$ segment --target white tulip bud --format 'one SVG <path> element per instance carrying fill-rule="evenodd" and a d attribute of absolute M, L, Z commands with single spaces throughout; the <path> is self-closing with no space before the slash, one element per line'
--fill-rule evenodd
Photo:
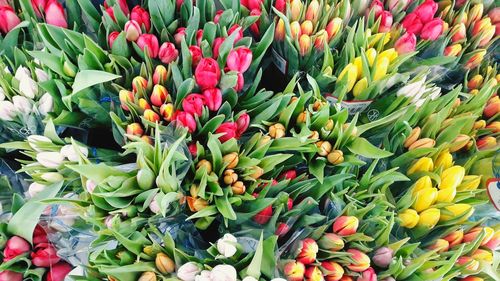
<path fill-rule="evenodd" d="M 43 166 L 47 168 L 53 168 L 53 169 L 57 168 L 61 165 L 64 160 L 64 156 L 62 155 L 58 152 L 41 152 L 37 154 L 36 158 L 39 163 Z"/>
<path fill-rule="evenodd" d="M 14 96 L 12 99 L 15 110 L 24 115 L 27 115 L 32 112 L 32 105 L 29 99 L 23 96 Z"/>
<path fill-rule="evenodd" d="M 237 243 L 237 239 L 231 234 L 225 234 L 224 236 L 217 241 L 217 248 L 218 252 L 227 258 L 231 257 L 236 253 L 237 249 L 236 247 Z"/>
<path fill-rule="evenodd" d="M 424 86 L 425 81 L 426 80 L 422 79 L 421 80 L 411 83 L 399 89 L 396 94 L 398 95 L 396 96 L 404 96 L 410 98 L 412 98 L 419 94 L 419 92 L 421 92 L 423 86 Z"/>
<path fill-rule="evenodd" d="M 48 80 L 48 75 L 44 70 L 37 68 L 35 68 L 35 72 L 37 79 L 38 82 L 43 82 Z"/>
<path fill-rule="evenodd" d="M 45 93 L 40 99 L 38 105 L 38 110 L 42 116 L 46 116 L 49 112 L 52 112 L 54 104 L 54 102 L 53 98 L 49 93 Z"/>
<path fill-rule="evenodd" d="M 27 78 L 31 79 L 31 73 L 29 69 L 25 67 L 22 66 L 17 69 L 14 77 L 19 81 L 25 80 Z"/>
<path fill-rule="evenodd" d="M 70 161 L 75 162 L 79 161 L 80 157 L 77 150 L 76 150 L 74 145 L 70 144 L 72 145 L 66 145 L 61 148 L 60 153 Z M 86 157 L 88 156 L 88 150 L 87 148 L 82 146 L 76 145 L 82 154 Z"/>
<path fill-rule="evenodd" d="M 20 81 L 19 88 L 19 90 L 22 95 L 27 97 L 31 99 L 34 99 L 38 92 L 38 87 L 35 81 L 29 77 L 25 79 Z"/>
<path fill-rule="evenodd" d="M 30 184 L 28 188 L 28 193 L 30 197 L 31 198 L 35 197 L 35 196 L 46 188 L 46 185 L 41 184 L 36 182 L 34 182 Z"/>
<path fill-rule="evenodd" d="M 54 183 L 59 182 L 64 180 L 62 179 L 64 179 L 62 175 L 56 172 L 49 172 L 42 174 L 41 177 L 44 180 L 51 183 Z"/>
<path fill-rule="evenodd" d="M 159 201 L 158 203 L 157 198 L 158 194 L 157 196 L 156 194 L 149 206 L 149 208 L 152 212 L 156 214 L 160 213 L 161 209 L 160 211 Z"/>
<path fill-rule="evenodd" d="M 16 114 L 14 106 L 11 101 L 0 101 L 0 119 L 6 121 L 13 121 L 16 116 Z"/>
<path fill-rule="evenodd" d="M 177 277 L 183 281 L 195 281 L 196 274 L 197 276 L 201 271 L 201 270 L 196 263 L 192 262 L 189 262 L 185 264 L 178 268 L 177 273 Z"/>
<path fill-rule="evenodd" d="M 237 274 L 236 270 L 233 266 L 224 264 L 222 265 L 218 265 L 213 268 L 211 272 L 211 274 L 212 280 L 223 281 L 237 281 Z"/>
<path fill-rule="evenodd" d="M 195 277 L 195 281 L 214 281 L 211 277 L 211 272 L 207 270 L 203 270 L 200 274 Z"/>
<path fill-rule="evenodd" d="M 43 150 L 39 148 L 38 144 L 43 143 L 52 143 L 52 141 L 48 138 L 44 136 L 40 135 L 31 135 L 27 137 L 28 144 L 30 145 L 32 149 L 38 152 L 39 152 Z"/>

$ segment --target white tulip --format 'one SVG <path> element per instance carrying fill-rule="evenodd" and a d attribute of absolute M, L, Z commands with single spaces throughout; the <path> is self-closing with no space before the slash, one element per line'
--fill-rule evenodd
<path fill-rule="evenodd" d="M 0 101 L 6 100 L 5 99 L 5 92 L 3 88 L 1 86 L 0 89 Z"/>
<path fill-rule="evenodd" d="M 422 79 L 421 80 L 411 83 L 399 89 L 396 94 L 398 95 L 396 96 L 404 96 L 410 98 L 414 97 L 415 96 L 420 92 L 422 91 L 422 87 L 424 86 L 425 81 L 426 80 Z"/>
<path fill-rule="evenodd" d="M 34 80 L 29 77 L 27 77 L 27 78 L 20 81 L 19 86 L 19 92 L 23 95 L 33 100 L 38 93 L 38 88 L 37 84 Z"/>
<path fill-rule="evenodd" d="M 76 210 L 73 206 L 67 205 L 59 205 L 57 213 L 58 215 L 58 220 L 59 220 L 66 226 L 72 226 L 77 218 Z"/>
<path fill-rule="evenodd" d="M 9 101 L 0 101 L 0 119 L 6 121 L 13 121 L 16 115 L 15 109 L 13 104 Z"/>
<path fill-rule="evenodd" d="M 42 116 L 46 116 L 49 112 L 52 112 L 54 104 L 54 102 L 53 98 L 49 93 L 45 93 L 40 99 L 38 105 L 38 110 Z"/>
<path fill-rule="evenodd" d="M 430 89 L 430 94 L 428 96 L 431 100 L 435 100 L 436 99 L 440 96 L 441 92 L 441 88 L 439 87 L 434 87 Z"/>
<path fill-rule="evenodd" d="M 236 253 L 237 249 L 236 246 L 237 242 L 237 238 L 230 234 L 225 234 L 224 236 L 217 241 L 217 248 L 218 252 L 227 258 L 231 257 Z"/>
<path fill-rule="evenodd" d="M 43 151 L 38 146 L 39 143 L 52 143 L 52 141 L 48 138 L 44 136 L 40 135 L 31 135 L 27 137 L 28 144 L 30 145 L 32 149 L 38 152 Z"/>
<path fill-rule="evenodd" d="M 87 179 L 86 184 L 86 190 L 91 194 L 93 193 L 96 187 L 96 183 L 93 180 Z"/>
<path fill-rule="evenodd" d="M 15 110 L 22 114 L 26 115 L 32 112 L 32 105 L 29 99 L 23 96 L 19 96 L 17 95 L 13 97 L 12 100 Z"/>
<path fill-rule="evenodd" d="M 196 274 L 197 276 L 201 271 L 201 270 L 196 263 L 192 262 L 189 262 L 185 264 L 178 268 L 177 273 L 177 277 L 183 281 L 195 281 Z"/>
<path fill-rule="evenodd" d="M 156 214 L 160 213 L 161 209 L 160 211 L 159 201 L 158 203 L 157 198 L 158 195 L 155 195 L 155 196 L 151 202 L 149 206 L 149 208 L 152 212 Z"/>
<path fill-rule="evenodd" d="M 60 154 L 62 153 L 56 152 L 41 152 L 37 154 L 36 158 L 39 163 L 43 166 L 47 168 L 53 168 L 53 169 L 57 168 L 61 165 L 64 160 L 64 156 Z"/>
<path fill-rule="evenodd" d="M 48 80 L 48 75 L 44 70 L 37 68 L 35 68 L 35 72 L 37 79 L 38 82 L 43 82 Z"/>
<path fill-rule="evenodd" d="M 31 73 L 29 69 L 25 67 L 22 66 L 17 69 L 14 77 L 19 81 L 21 81 L 27 78 L 31 79 Z"/>
<path fill-rule="evenodd" d="M 61 148 L 60 153 L 70 161 L 75 162 L 79 161 L 80 157 L 74 145 L 70 144 L 71 145 L 66 145 Z M 82 146 L 76 145 L 82 154 L 86 157 L 88 156 L 88 150 L 87 148 Z"/>
<path fill-rule="evenodd" d="M 223 281 L 237 281 L 237 274 L 236 270 L 233 266 L 224 264 L 222 265 L 218 265 L 213 268 L 211 272 L 211 276 L 212 280 Z"/>
<path fill-rule="evenodd" d="M 41 178 L 44 180 L 51 183 L 55 183 L 58 182 L 63 181 L 63 176 L 60 174 L 56 172 L 48 172 L 43 174 L 42 173 Z"/>
<path fill-rule="evenodd" d="M 251 276 L 248 276 L 246 277 L 241 281 L 259 281 L 257 279 Z"/>
<path fill-rule="evenodd" d="M 195 276 L 195 281 L 214 281 L 211 276 L 211 272 L 207 270 L 203 270 L 199 275 Z"/>
<path fill-rule="evenodd" d="M 28 193 L 30 197 L 31 198 L 35 197 L 35 196 L 46 188 L 46 185 L 41 184 L 36 182 L 34 182 L 30 184 L 28 188 Z"/>

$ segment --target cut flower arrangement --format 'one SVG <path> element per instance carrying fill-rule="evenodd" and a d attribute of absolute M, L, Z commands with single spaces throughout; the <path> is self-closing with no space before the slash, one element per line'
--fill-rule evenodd
<path fill-rule="evenodd" d="M 490 1 L 378 0 L 255 0 L 237 1 L 175 0 L 106 1 L 0 0 L 0 281 L 37 280 L 148 281 L 251 281 L 500 280 L 499 131 L 500 114 L 498 60 L 500 8 Z"/>

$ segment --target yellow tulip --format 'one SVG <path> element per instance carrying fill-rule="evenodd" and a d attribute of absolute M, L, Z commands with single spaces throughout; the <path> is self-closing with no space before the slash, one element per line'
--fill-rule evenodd
<path fill-rule="evenodd" d="M 347 64 L 341 72 L 338 77 L 339 82 L 343 80 L 345 75 L 347 75 L 347 90 L 348 92 L 352 90 L 356 81 L 357 75 L 357 70 L 356 66 L 352 63 Z"/>
<path fill-rule="evenodd" d="M 440 203 L 443 202 L 448 203 L 452 202 L 456 195 L 456 188 L 445 188 L 447 189 L 442 189 L 438 191 L 436 202 Z"/>
<path fill-rule="evenodd" d="M 447 169 L 452 166 L 453 161 L 453 157 L 449 151 L 444 151 L 440 153 L 435 162 L 435 168 L 437 169 L 441 168 L 443 169 Z"/>
<path fill-rule="evenodd" d="M 408 169 L 407 174 L 408 175 L 410 175 L 416 172 L 428 172 L 433 170 L 434 169 L 434 165 L 432 159 L 428 157 L 423 157 L 419 159 Z"/>
<path fill-rule="evenodd" d="M 354 97 L 358 97 L 368 86 L 368 81 L 366 77 L 364 77 L 356 83 L 353 89 L 353 93 Z"/>
<path fill-rule="evenodd" d="M 365 52 L 367 59 L 368 62 L 370 66 L 371 67 L 375 61 L 376 55 L 377 57 L 377 52 L 374 48 L 370 48 Z"/>
<path fill-rule="evenodd" d="M 429 208 L 436 201 L 438 194 L 438 190 L 435 188 L 430 187 L 432 188 L 425 188 L 416 192 L 415 196 L 416 198 L 412 206 L 417 212 L 420 212 Z"/>
<path fill-rule="evenodd" d="M 458 203 L 460 204 L 455 204 L 448 206 L 444 208 L 443 212 L 441 212 L 440 221 L 447 221 L 456 218 L 460 216 L 464 216 L 463 217 L 460 221 L 460 222 L 464 222 L 465 221 L 471 216 L 474 211 L 474 209 L 471 205 L 462 203 Z"/>
<path fill-rule="evenodd" d="M 468 175 L 466 176 L 465 176 L 461 183 L 457 188 L 458 191 L 467 191 L 476 190 L 478 187 L 481 181 L 481 176 L 475 175 Z"/>
<path fill-rule="evenodd" d="M 439 189 L 446 189 L 451 188 L 456 189 L 463 179 L 465 174 L 465 169 L 461 166 L 456 165 L 447 169 L 442 172 L 440 178 L 441 178 L 441 182 L 439 185 Z"/>
<path fill-rule="evenodd" d="M 471 256 L 471 257 L 476 260 L 485 262 L 489 264 L 492 264 L 493 262 L 493 256 L 492 252 L 487 250 L 481 249 L 477 249 L 476 252 L 475 250 Z"/>
<path fill-rule="evenodd" d="M 373 76 L 373 80 L 376 81 L 381 79 L 385 77 L 386 76 L 389 65 L 389 59 L 385 57 L 381 58 L 377 58 L 375 73 Z"/>
<path fill-rule="evenodd" d="M 355 79 L 360 79 L 363 73 L 362 60 L 362 58 L 360 57 L 356 57 L 353 62 L 357 70 L 357 78 Z"/>
<path fill-rule="evenodd" d="M 415 210 L 411 209 L 407 209 L 400 213 L 399 213 L 398 217 L 401 221 L 400 225 L 403 227 L 408 228 L 412 228 L 416 226 L 419 220 L 419 216 L 417 212 Z"/>
<path fill-rule="evenodd" d="M 432 181 L 430 177 L 428 176 L 423 176 L 416 181 L 414 187 L 413 192 L 414 196 L 418 191 L 428 188 L 432 188 Z"/>
<path fill-rule="evenodd" d="M 379 58 L 381 58 L 385 57 L 389 59 L 389 62 L 393 62 L 398 56 L 398 55 L 397 51 L 393 48 L 391 48 L 384 51 L 379 54 Z"/>
<path fill-rule="evenodd" d="M 440 217 L 440 210 L 436 208 L 429 208 L 419 214 L 420 218 L 417 225 L 420 226 L 426 227 L 430 229 L 434 227 L 438 222 Z"/>

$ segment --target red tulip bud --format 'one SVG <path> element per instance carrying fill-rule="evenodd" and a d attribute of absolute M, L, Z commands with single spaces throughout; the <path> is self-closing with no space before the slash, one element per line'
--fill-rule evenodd
<path fill-rule="evenodd" d="M 152 93 L 150 97 L 151 103 L 155 106 L 159 107 L 163 104 L 164 104 L 167 99 L 168 95 L 168 91 L 167 90 L 164 86 L 158 84 L 154 86 L 153 89 Z"/>
<path fill-rule="evenodd" d="M 232 70 L 236 71 L 240 73 L 244 73 L 249 68 L 252 61 L 252 53 L 250 49 L 246 47 L 240 47 L 232 50 L 229 54 L 227 58 L 227 66 L 229 70 Z"/>
<path fill-rule="evenodd" d="M 341 216 L 336 219 L 333 225 L 333 231 L 338 234 L 342 236 L 352 235 L 352 234 L 356 233 L 358 225 L 359 225 L 359 221 L 356 217 L 352 216 Z"/>
<path fill-rule="evenodd" d="M 486 119 L 488 119 L 494 116 L 500 112 L 500 101 L 496 101 L 498 102 L 489 103 L 485 108 L 483 114 Z"/>
<path fill-rule="evenodd" d="M 243 38 L 243 32 L 242 28 L 238 24 L 234 24 L 228 31 L 228 36 L 232 35 L 235 32 L 237 32 L 237 34 L 235 38 L 234 43 L 235 43 L 241 39 Z"/>
<path fill-rule="evenodd" d="M 263 225 L 267 223 L 271 218 L 273 214 L 273 210 L 271 205 L 269 206 L 268 206 L 253 217 L 253 220 L 257 223 Z"/>
<path fill-rule="evenodd" d="M 119 94 L 119 98 L 121 103 L 121 106 L 124 110 L 128 111 L 129 109 L 127 105 L 125 104 L 129 103 L 133 103 L 134 101 L 134 95 L 132 92 L 125 90 L 120 90 Z"/>
<path fill-rule="evenodd" d="M 286 2 L 288 1 L 284 0 L 276 0 L 274 5 L 276 9 L 282 13 L 284 13 L 286 8 Z"/>
<path fill-rule="evenodd" d="M 260 19 L 258 20 L 250 26 L 250 29 L 253 34 L 257 36 L 261 35 L 260 34 L 259 25 L 260 27 Z M 256 16 L 260 17 L 261 13 L 261 11 L 257 9 L 254 9 L 250 11 L 250 16 Z"/>
<path fill-rule="evenodd" d="M 142 27 L 144 27 L 146 32 L 149 32 L 151 27 L 150 16 L 148 12 L 140 6 L 138 5 L 132 9 L 130 16 L 130 19 L 135 21 Z"/>
<path fill-rule="evenodd" d="M 115 31 L 111 33 L 110 33 L 108 37 L 108 42 L 109 48 L 112 48 L 112 46 L 117 37 L 121 34 L 120 33 L 116 31 Z"/>
<path fill-rule="evenodd" d="M 454 27 L 452 31 L 453 32 L 455 32 L 451 39 L 452 39 L 452 42 L 456 42 L 462 40 L 466 38 L 466 28 L 464 23 L 460 23 Z"/>
<path fill-rule="evenodd" d="M 199 29 L 198 31 L 197 29 L 196 36 L 196 41 L 198 46 L 200 46 L 203 36 L 203 29 Z"/>
<path fill-rule="evenodd" d="M 188 146 L 188 150 L 189 148 L 190 154 L 194 157 L 198 156 L 197 155 L 197 144 L 193 142 L 194 143 L 190 143 Z"/>
<path fill-rule="evenodd" d="M 490 149 L 496 147 L 497 143 L 497 141 L 495 137 L 491 136 L 487 136 L 483 137 L 477 141 L 477 146 L 479 150 L 483 150 Z"/>
<path fill-rule="evenodd" d="M 137 44 L 141 50 L 145 52 L 145 54 L 152 58 L 156 58 L 158 55 L 159 49 L 159 45 L 158 40 L 156 36 L 152 34 L 141 34 L 137 41 Z"/>
<path fill-rule="evenodd" d="M 7 270 L 5 270 L 0 272 L 0 281 L 22 281 L 23 279 L 23 274 Z"/>
<path fill-rule="evenodd" d="M 130 135 L 141 136 L 144 134 L 144 131 L 142 127 L 139 123 L 134 123 L 127 125 L 126 132 L 126 133 Z"/>
<path fill-rule="evenodd" d="M 213 58 L 216 59 L 217 59 L 219 55 L 219 51 L 220 45 L 224 42 L 224 38 L 220 37 L 218 37 L 214 39 L 213 44 Z"/>
<path fill-rule="evenodd" d="M 188 47 L 192 60 L 192 65 L 193 67 L 197 67 L 202 58 L 203 57 L 201 48 L 199 46 L 193 45 Z"/>
<path fill-rule="evenodd" d="M 219 88 L 212 88 L 204 90 L 202 94 L 205 100 L 207 107 L 212 111 L 217 111 L 220 107 L 222 103 L 222 94 Z"/>
<path fill-rule="evenodd" d="M 236 134 L 237 132 L 238 137 L 242 135 L 247 129 L 249 127 L 250 119 L 249 115 L 246 113 L 242 113 L 236 121 L 237 129 Z"/>
<path fill-rule="evenodd" d="M 420 33 L 423 27 L 423 23 L 421 19 L 414 13 L 410 13 L 405 17 L 401 23 L 408 33 L 411 33 L 416 35 L 420 35 Z"/>
<path fill-rule="evenodd" d="M 178 126 L 181 126 L 187 128 L 190 133 L 193 133 L 196 129 L 197 125 L 195 120 L 193 116 L 189 113 L 181 111 L 179 111 L 174 114 L 173 118 L 177 123 Z"/>
<path fill-rule="evenodd" d="M 72 266 L 65 262 L 60 262 L 50 267 L 46 277 L 46 281 L 63 281 L 68 274 L 72 271 Z M 10 280 L 13 281 L 15 280 Z"/>
<path fill-rule="evenodd" d="M 416 45 L 416 36 L 412 33 L 408 32 L 404 34 L 395 42 L 395 43 L 394 47 L 398 53 L 400 55 L 415 51 Z"/>
<path fill-rule="evenodd" d="M 337 281 L 341 279 L 344 274 L 344 270 L 342 266 L 336 262 L 332 260 L 330 261 L 324 261 L 321 263 L 322 271 L 325 277 L 325 281 Z"/>
<path fill-rule="evenodd" d="M 183 38 L 184 38 L 186 34 L 185 29 L 187 28 L 183 27 L 181 27 L 177 29 L 174 35 L 174 41 L 175 41 L 177 46 L 180 46 Z"/>
<path fill-rule="evenodd" d="M 462 230 L 458 230 L 449 234 L 443 238 L 445 240 L 449 242 L 449 247 L 451 248 L 454 246 L 462 243 L 462 240 L 464 236 L 464 234 Z"/>
<path fill-rule="evenodd" d="M 203 108 L 205 104 L 205 98 L 203 95 L 197 94 L 188 94 L 190 95 L 186 96 L 182 102 L 182 106 L 185 112 L 187 112 L 194 116 L 201 116 L 203 112 Z"/>
<path fill-rule="evenodd" d="M 18 236 L 13 236 L 8 240 L 6 244 L 3 252 L 4 262 L 8 261 L 16 257 L 29 251 L 30 250 L 30 246 L 28 242 L 22 238 Z"/>
<path fill-rule="evenodd" d="M 220 19 L 221 16 L 224 11 L 225 10 L 218 10 L 215 14 L 213 21 L 213 22 L 217 24 L 219 23 Z"/>
<path fill-rule="evenodd" d="M 174 44 L 169 42 L 164 42 L 161 46 L 159 50 L 159 58 L 163 63 L 167 64 L 171 62 L 176 60 L 178 56 L 178 50 L 176 49 Z"/>
<path fill-rule="evenodd" d="M 2 6 L 4 7 L 0 7 L 0 31 L 5 34 L 9 32 L 11 30 L 21 22 L 19 18 L 16 14 L 12 7 L 8 6 Z"/>
<path fill-rule="evenodd" d="M 432 0 L 427 0 L 419 6 L 417 8 L 414 12 L 424 23 L 432 20 L 438 8 L 438 4 Z"/>
<path fill-rule="evenodd" d="M 381 32 L 387 32 L 391 29 L 393 21 L 393 17 L 391 12 L 387 11 L 383 11 L 380 15 L 379 17 L 380 19 L 380 23 L 378 31 Z"/>
<path fill-rule="evenodd" d="M 236 138 L 238 137 L 237 132 L 237 124 L 234 122 L 226 122 L 222 124 L 216 129 L 215 133 L 219 134 L 223 134 L 219 137 L 219 140 L 223 143 L 227 141 L 232 138 Z"/>
<path fill-rule="evenodd" d="M 288 262 L 284 267 L 284 274 L 287 280 L 290 281 L 303 281 L 305 272 L 305 265 L 300 262 Z"/>
<path fill-rule="evenodd" d="M 50 244 L 48 243 L 42 243 L 35 246 L 34 252 L 31 253 L 31 259 L 33 264 L 38 267 L 50 267 L 54 265 L 60 261 L 60 259 L 57 255 L 56 249 Z"/>
<path fill-rule="evenodd" d="M 439 18 L 435 18 L 424 25 L 421 31 L 420 37 L 425 40 L 429 40 L 433 41 L 437 39 L 443 32 L 443 20 Z"/>
<path fill-rule="evenodd" d="M 357 281 L 377 281 L 377 276 L 373 268 L 372 269 L 371 267 L 366 270 L 362 272 L 361 276 L 357 278 Z"/>
<path fill-rule="evenodd" d="M 281 179 L 293 180 L 294 179 L 297 177 L 297 174 L 295 169 L 291 169 L 291 170 L 284 171 L 279 177 Z"/>
<path fill-rule="evenodd" d="M 319 267 L 315 266 L 310 266 L 312 267 L 308 267 L 305 272 L 306 281 L 324 281 L 323 275 Z"/>
<path fill-rule="evenodd" d="M 241 73 L 237 73 L 237 84 L 234 88 L 235 91 L 238 92 L 242 91 L 244 86 L 244 78 L 242 74 Z"/>
<path fill-rule="evenodd" d="M 296 259 L 300 262 L 306 265 L 310 264 L 316 261 L 316 256 L 319 250 L 319 248 L 317 244 L 314 240 L 310 238 L 307 238 L 301 241 L 301 243 L 300 252 Z"/>
<path fill-rule="evenodd" d="M 202 58 L 200 62 L 196 68 L 195 73 L 195 78 L 196 82 L 202 90 L 210 88 L 215 88 L 219 81 L 221 75 L 219 66 L 216 60 L 209 58 Z"/>
<path fill-rule="evenodd" d="M 370 267 L 370 258 L 364 253 L 358 250 L 354 249 L 350 249 L 346 251 L 351 254 L 351 258 L 353 259 L 353 262 L 347 266 L 350 270 L 357 272 L 362 272 L 366 270 Z"/>

